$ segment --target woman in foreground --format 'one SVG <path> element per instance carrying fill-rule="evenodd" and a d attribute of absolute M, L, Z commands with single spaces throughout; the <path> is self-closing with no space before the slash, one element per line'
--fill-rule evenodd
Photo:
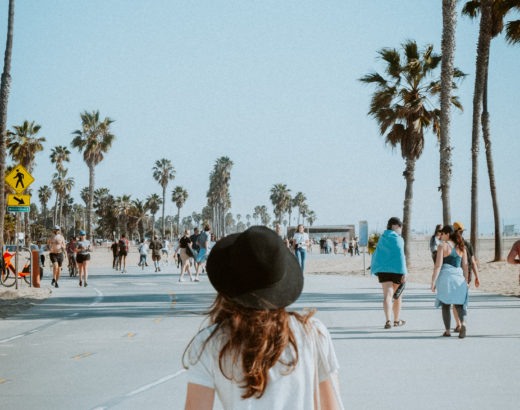
<path fill-rule="evenodd" d="M 466 327 L 465 316 L 467 312 L 468 294 L 468 265 L 467 254 L 463 240 L 460 231 L 455 231 L 451 225 L 445 225 L 441 231 L 441 239 L 443 242 L 438 246 L 437 257 L 432 278 L 431 287 L 432 292 L 437 292 L 436 307 L 442 306 L 442 315 L 445 328 L 443 335 L 447 337 L 451 336 L 450 330 L 451 320 L 450 305 L 454 305 L 461 323 L 459 338 L 466 338 Z"/>
<path fill-rule="evenodd" d="M 207 261 L 207 272 L 210 282 L 217 291 L 217 296 L 209 314 L 209 325 L 195 336 L 187 347 L 183 359 L 185 367 L 189 368 L 187 395 L 185 409 L 212 410 L 216 391 L 224 409 L 267 409 L 271 410 L 294 409 L 304 410 L 325 409 L 342 409 L 337 383 L 338 364 L 328 329 L 318 320 L 311 317 L 313 312 L 302 315 L 286 311 L 286 307 L 298 299 L 303 287 L 303 275 L 297 260 L 276 233 L 264 227 L 254 226 L 242 233 L 230 235 L 215 244 Z"/>

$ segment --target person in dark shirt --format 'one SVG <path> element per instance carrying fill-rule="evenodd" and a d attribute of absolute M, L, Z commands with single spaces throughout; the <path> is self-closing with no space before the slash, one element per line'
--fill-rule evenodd
<path fill-rule="evenodd" d="M 113 269 L 119 269 L 119 247 L 118 242 L 114 241 L 111 246 L 110 249 L 112 250 L 113 256 Z"/>
<path fill-rule="evenodd" d="M 198 254 L 198 252 L 200 249 L 198 242 L 198 240 L 200 233 L 198 228 L 194 228 L 194 234 L 190 236 L 190 238 L 192 245 L 192 250 L 194 254 L 194 259 L 196 259 Z"/>

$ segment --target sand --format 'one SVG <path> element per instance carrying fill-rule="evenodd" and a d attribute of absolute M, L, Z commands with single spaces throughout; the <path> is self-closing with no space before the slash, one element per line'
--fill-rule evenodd
<path fill-rule="evenodd" d="M 492 238 L 485 238 L 480 240 L 478 262 L 480 273 L 480 291 L 520 297 L 519 270 L 518 265 L 510 265 L 505 262 L 490 262 L 494 255 L 494 242 Z M 315 246 L 313 250 L 313 255 L 308 258 L 306 264 L 306 274 L 363 275 L 363 256 L 323 255 L 319 255 L 319 249 Z M 0 320 L 7 317 L 20 312 L 49 297 L 52 289 L 46 288 L 37 289 L 28 287 L 24 282 L 19 290 L 0 287 Z M 408 282 L 430 284 L 433 271 L 433 262 L 430 255 L 428 238 L 412 240 Z M 95 248 L 92 254 L 90 266 L 95 267 L 112 269 L 112 254 L 107 245 Z M 127 266 L 135 266 L 139 259 L 137 247 L 131 246 L 127 260 Z M 519 238 L 509 238 L 504 240 L 504 258 L 506 257 L 512 245 Z M 366 267 L 370 266 L 370 256 L 366 256 Z M 49 277 L 49 267 L 47 261 L 45 275 Z M 371 273 L 367 271 L 367 277 Z M 471 288 L 475 288 L 473 282 Z"/>

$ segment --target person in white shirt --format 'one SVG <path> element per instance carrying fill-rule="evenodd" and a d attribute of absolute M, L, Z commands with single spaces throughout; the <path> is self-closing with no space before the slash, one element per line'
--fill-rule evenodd
<path fill-rule="evenodd" d="M 339 367 L 330 335 L 326 327 L 318 320 L 311 317 L 314 312 L 300 314 L 284 309 L 299 297 L 303 288 L 303 276 L 299 265 L 290 251 L 275 232 L 263 226 L 254 226 L 243 232 L 230 235 L 217 242 L 209 255 L 206 269 L 211 283 L 218 293 L 209 313 L 209 326 L 201 330 L 192 340 L 186 349 L 183 358 L 183 363 L 188 370 L 188 383 L 185 409 L 212 410 L 216 392 L 224 409 L 243 410 L 286 409 L 315 410 L 315 403 L 320 403 L 322 409 L 343 409 L 337 385 L 337 374 Z M 246 281 L 244 272 L 248 272 Z"/>
<path fill-rule="evenodd" d="M 303 225 L 299 224 L 297 227 L 297 230 L 293 237 L 293 241 L 295 250 L 295 254 L 301 267 L 303 274 L 304 270 L 307 250 L 307 246 L 309 245 L 309 237 L 305 230 Z"/>

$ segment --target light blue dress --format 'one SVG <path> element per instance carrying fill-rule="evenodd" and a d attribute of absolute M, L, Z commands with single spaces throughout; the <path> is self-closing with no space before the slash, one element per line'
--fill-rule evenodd
<path fill-rule="evenodd" d="M 443 304 L 451 304 L 462 305 L 465 312 L 467 311 L 468 297 L 468 286 L 461 267 L 462 258 L 456 252 L 455 247 L 453 247 L 450 254 L 446 257 L 444 257 L 443 264 L 436 282 L 437 295 L 435 303 L 435 307 L 439 307 Z"/>

